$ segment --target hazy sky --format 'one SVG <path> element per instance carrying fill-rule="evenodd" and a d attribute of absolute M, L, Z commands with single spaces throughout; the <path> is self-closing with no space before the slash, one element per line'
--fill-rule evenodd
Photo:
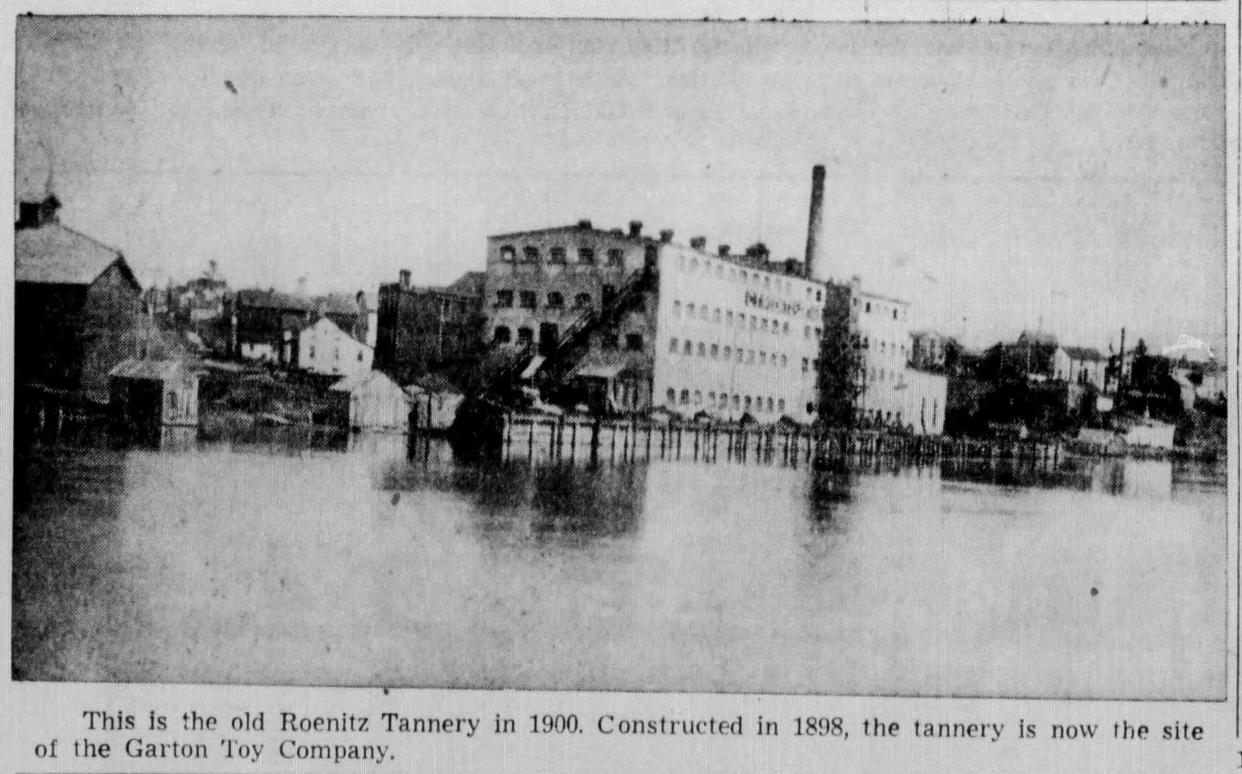
<path fill-rule="evenodd" d="M 680 242 L 698 234 L 739 249 L 762 239 L 779 258 L 804 252 L 811 166 L 827 165 L 825 222 L 832 275 L 861 275 L 866 289 L 911 299 L 913 321 L 983 344 L 1040 324 L 1069 343 L 1106 347 L 1122 326 L 1158 347 L 1186 333 L 1222 345 L 1225 325 L 1224 33 L 1222 27 L 694 23 L 369 19 L 22 19 L 18 24 L 17 193 L 42 192 L 51 159 L 64 222 L 124 251 L 144 284 L 194 277 L 214 258 L 232 284 L 291 288 L 304 275 L 311 290 L 374 288 L 408 266 L 418 283 L 443 283 L 484 264 L 486 234 L 591 220 L 606 228 L 641 219 L 649 232 L 673 227 Z"/>

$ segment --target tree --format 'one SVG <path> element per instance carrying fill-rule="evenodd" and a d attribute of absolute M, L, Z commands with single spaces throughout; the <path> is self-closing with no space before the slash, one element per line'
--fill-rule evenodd
<path fill-rule="evenodd" d="M 823 316 L 824 333 L 821 341 L 817 381 L 819 397 L 819 421 L 831 427 L 854 427 L 858 419 L 857 402 L 864 389 L 865 361 L 860 339 L 851 318 L 851 290 L 848 286 L 828 284 Z"/>

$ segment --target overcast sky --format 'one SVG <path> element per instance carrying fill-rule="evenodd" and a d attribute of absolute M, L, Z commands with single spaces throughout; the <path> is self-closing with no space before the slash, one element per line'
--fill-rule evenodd
<path fill-rule="evenodd" d="M 739 249 L 762 239 L 779 258 L 804 252 L 811 166 L 826 164 L 826 246 L 833 276 L 860 275 L 867 290 L 911 299 L 913 321 L 982 345 L 1041 324 L 1068 343 L 1105 348 L 1124 326 L 1157 348 L 1187 334 L 1222 345 L 1225 325 L 1224 33 L 1221 27 L 693 23 L 368 19 L 20 19 L 18 27 L 17 194 L 41 193 L 51 167 L 64 222 L 123 251 L 145 285 L 189 279 L 215 258 L 231 284 L 291 288 L 304 275 L 311 290 L 374 288 L 408 266 L 418 283 L 443 283 L 484 264 L 486 234 L 571 223 L 584 216 L 607 228 L 642 219 L 648 231 L 674 228 L 679 242 L 699 234 Z"/>

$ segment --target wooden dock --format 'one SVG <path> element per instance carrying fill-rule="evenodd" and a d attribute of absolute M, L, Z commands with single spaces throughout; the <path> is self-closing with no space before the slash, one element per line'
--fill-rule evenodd
<path fill-rule="evenodd" d="M 679 423 L 667 424 L 638 420 L 602 420 L 510 414 L 505 416 L 501 447 L 502 460 L 610 464 L 664 460 L 683 460 L 706 463 L 733 462 L 789 466 L 859 462 L 881 459 L 920 465 L 942 459 L 1014 461 L 1055 466 L 1063 455 L 1060 443 L 1037 441 L 986 441 L 936 436 L 895 434 L 879 431 L 816 429 L 787 426 L 741 426 L 734 424 Z"/>

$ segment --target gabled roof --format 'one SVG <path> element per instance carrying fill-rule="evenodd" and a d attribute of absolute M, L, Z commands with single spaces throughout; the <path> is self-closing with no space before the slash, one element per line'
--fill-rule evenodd
<path fill-rule="evenodd" d="M 1080 361 L 1104 361 L 1105 357 L 1097 350 L 1093 348 L 1083 347 L 1064 346 L 1062 347 L 1071 360 Z"/>
<path fill-rule="evenodd" d="M 479 296 L 483 295 L 486 278 L 486 272 L 478 271 L 470 271 L 465 273 L 456 280 L 445 287 L 447 291 L 464 295 Z"/>
<path fill-rule="evenodd" d="M 123 273 L 136 289 L 142 289 L 120 252 L 58 223 L 51 223 L 40 227 L 17 230 L 15 234 L 15 282 L 23 283 L 90 285 L 114 263 L 119 261 Z"/>

